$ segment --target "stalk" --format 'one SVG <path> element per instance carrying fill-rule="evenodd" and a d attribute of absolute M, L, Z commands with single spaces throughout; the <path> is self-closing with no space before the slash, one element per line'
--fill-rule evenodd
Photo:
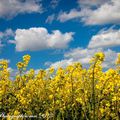
<path fill-rule="evenodd" d="M 92 86 L 92 96 L 93 110 L 93 120 L 95 120 L 96 117 L 95 112 L 96 107 L 95 94 L 95 70 L 94 72 L 96 65 L 96 64 L 98 60 L 97 58 L 93 66 L 93 73 Z"/>

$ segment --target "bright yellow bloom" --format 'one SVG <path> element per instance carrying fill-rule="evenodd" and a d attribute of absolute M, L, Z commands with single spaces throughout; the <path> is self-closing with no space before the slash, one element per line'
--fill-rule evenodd
<path fill-rule="evenodd" d="M 14 113 L 15 116 L 19 115 L 21 113 L 17 110 L 15 110 Z"/>
<path fill-rule="evenodd" d="M 101 61 L 103 61 L 105 56 L 103 52 L 99 52 L 95 54 L 95 57 Z"/>
<path fill-rule="evenodd" d="M 53 67 L 46 70 L 39 70 L 38 74 L 35 74 L 35 70 L 33 69 L 28 70 L 27 72 L 25 71 L 28 65 L 31 56 L 27 55 L 23 56 L 23 60 L 17 64 L 19 72 L 20 73 L 15 76 L 15 80 L 10 80 L 10 75 L 8 69 L 8 63 L 5 61 L 0 61 L 0 109 L 6 114 L 17 116 L 22 115 L 36 115 L 44 116 L 44 119 L 56 119 L 54 120 L 61 119 L 67 119 L 65 118 L 72 119 L 93 119 L 95 113 L 95 119 L 100 119 L 104 118 L 106 120 L 112 119 L 114 120 L 118 120 L 118 116 L 120 103 L 120 75 L 117 68 L 110 68 L 104 72 L 101 65 L 105 57 L 103 53 L 99 52 L 94 55 L 92 63 L 89 68 L 84 69 L 80 63 L 75 63 L 70 65 L 65 68 L 59 68 L 55 71 Z M 119 64 L 119 59 L 118 62 Z M 95 107 L 95 112 L 94 110 Z"/>
<path fill-rule="evenodd" d="M 53 99 L 53 95 L 49 95 L 49 99 Z"/>
<path fill-rule="evenodd" d="M 49 71 L 51 75 L 54 71 L 54 68 L 52 66 L 49 70 Z"/>
<path fill-rule="evenodd" d="M 24 63 L 22 62 L 18 62 L 17 65 L 18 69 L 20 69 L 24 67 Z"/>
<path fill-rule="evenodd" d="M 29 55 L 24 55 L 23 57 L 23 61 L 30 61 L 31 56 Z"/>

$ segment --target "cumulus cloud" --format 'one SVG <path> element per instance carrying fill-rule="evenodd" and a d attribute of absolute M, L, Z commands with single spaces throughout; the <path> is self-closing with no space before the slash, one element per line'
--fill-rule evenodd
<path fill-rule="evenodd" d="M 95 53 L 97 52 L 104 51 L 100 48 L 98 49 L 89 49 L 87 48 L 83 49 L 85 48 L 81 48 L 77 47 L 79 48 L 75 48 L 65 53 L 64 56 L 65 59 L 73 59 L 73 62 L 80 62 L 84 67 L 88 67 L 89 66 L 89 62 L 92 57 L 92 55 L 93 57 Z"/>
<path fill-rule="evenodd" d="M 117 57 L 117 55 L 118 53 L 110 49 L 104 49 L 100 48 L 94 49 L 85 48 L 87 49 L 80 48 L 76 48 L 72 50 L 67 53 L 64 54 L 65 58 L 72 59 L 76 62 L 77 61 L 83 64 L 84 65 L 90 64 L 89 63 L 89 62 L 92 57 L 97 52 L 103 52 L 105 55 L 105 61 L 103 63 L 103 67 L 106 68 L 113 67 L 115 62 L 115 60 Z"/>
<path fill-rule="evenodd" d="M 81 10 L 75 9 L 70 10 L 70 12 L 61 12 L 58 16 L 58 20 L 62 22 L 66 22 L 65 21 L 78 18 L 79 20 L 83 22 L 87 25 L 95 25 L 110 24 L 120 24 L 120 12 L 119 14 L 120 8 L 120 0 L 109 0 L 111 1 L 102 2 L 96 2 L 97 5 L 98 3 L 101 5 L 99 5 L 95 8 L 93 10 L 93 7 L 85 7 L 87 6 L 81 7 Z M 84 1 L 83 3 L 82 0 L 80 3 L 89 4 L 91 3 L 87 1 L 87 2 Z"/>
<path fill-rule="evenodd" d="M 103 50 L 101 48 L 97 49 L 89 49 L 85 48 L 87 49 L 79 48 L 80 47 L 73 49 L 66 53 L 64 55 L 65 58 L 71 58 L 75 61 L 78 61 L 82 63 L 83 64 L 88 64 L 89 62 L 89 61 L 94 54 L 95 53 Z"/>
<path fill-rule="evenodd" d="M 82 63 L 83 67 L 87 68 L 89 67 L 89 63 L 90 59 L 94 56 L 95 53 L 99 52 L 103 52 L 105 55 L 105 60 L 102 65 L 104 66 L 102 67 L 106 69 L 110 68 L 114 68 L 115 66 L 115 61 L 117 57 L 118 54 L 119 53 L 109 48 L 112 46 L 114 47 L 116 46 L 120 46 L 120 31 L 119 29 L 115 29 L 112 27 L 108 29 L 102 29 L 97 33 L 99 34 L 94 35 L 91 39 L 88 44 L 88 47 L 86 48 L 82 48 L 78 47 L 78 48 L 71 49 L 68 51 L 64 53 L 64 58 L 62 60 L 58 61 L 54 62 L 56 63 L 51 63 L 50 67 L 51 66 L 52 66 L 56 68 L 61 67 L 65 68 L 66 66 L 75 62 L 79 62 Z"/>
<path fill-rule="evenodd" d="M 42 27 L 37 28 L 23 29 L 17 29 L 15 33 L 15 41 L 14 41 L 16 45 L 16 50 L 19 51 L 27 51 L 27 50 L 31 51 L 36 50 L 51 49 L 51 48 L 54 49 L 62 49 L 68 47 L 69 42 L 73 39 L 73 34 L 74 34 L 73 32 L 69 32 L 63 33 L 61 31 L 57 30 L 52 31 L 52 33 L 48 33 L 47 29 Z"/>
<path fill-rule="evenodd" d="M 93 36 L 90 41 L 88 45 L 88 48 L 91 48 L 104 47 L 119 46 L 120 46 L 120 29 L 116 30 L 115 29 L 111 29 L 105 30 L 103 28 L 103 30 L 98 33 L 98 34 Z"/>
<path fill-rule="evenodd" d="M 120 8 L 120 1 L 118 0 L 111 0 L 111 2 L 107 3 L 106 3 L 102 5 L 96 9 L 94 10 L 89 10 L 88 8 L 88 12 L 90 13 L 87 14 L 83 11 L 80 12 L 83 14 L 82 19 L 83 22 L 86 22 L 84 23 L 89 25 L 104 24 L 110 24 L 108 23 L 116 24 L 120 24 L 120 12 L 119 14 Z"/>
<path fill-rule="evenodd" d="M 29 13 L 36 12 L 41 13 L 43 11 L 42 4 L 37 0 L 1 0 L 0 3 L 0 18 L 7 18 L 9 19 L 19 14 Z"/>
<path fill-rule="evenodd" d="M 93 57 L 96 52 L 104 52 L 105 56 L 105 60 L 102 65 L 103 67 L 103 68 L 107 69 L 110 68 L 114 68 L 115 66 L 115 64 L 114 64 L 117 57 L 118 53 L 110 49 L 105 50 L 101 48 L 97 49 L 91 49 L 85 48 L 87 49 L 79 48 L 80 47 L 73 49 L 68 52 L 67 51 L 64 55 L 64 59 L 60 61 L 58 61 L 54 63 L 53 63 L 49 66 L 53 66 L 56 70 L 58 67 L 62 67 L 64 68 L 69 65 L 75 62 L 79 62 L 84 66 L 82 67 L 88 68 L 89 66 L 89 62 L 92 57 Z"/>
<path fill-rule="evenodd" d="M 64 54 L 64 59 L 56 62 L 54 63 L 50 63 L 52 64 L 50 66 L 54 67 L 56 69 L 59 67 L 63 67 L 64 68 L 69 65 L 75 62 L 79 62 L 83 64 L 82 65 L 85 67 L 88 66 L 89 62 L 91 58 L 94 54 L 95 53 L 99 51 L 102 51 L 102 49 L 97 49 L 99 50 L 94 49 L 88 50 L 90 49 L 85 48 L 87 49 L 79 48 L 80 47 L 72 49 Z"/>

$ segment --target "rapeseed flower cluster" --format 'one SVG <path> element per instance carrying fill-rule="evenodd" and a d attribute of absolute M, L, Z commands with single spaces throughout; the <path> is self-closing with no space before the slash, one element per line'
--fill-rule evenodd
<path fill-rule="evenodd" d="M 120 53 L 118 56 L 116 63 L 116 69 L 110 68 L 107 71 L 103 72 L 102 63 L 105 57 L 104 53 L 100 52 L 94 55 L 88 69 L 84 69 L 80 63 L 75 63 L 64 68 L 59 68 L 56 70 L 52 67 L 46 70 L 40 70 L 36 75 L 34 69 L 30 69 L 27 73 L 26 70 L 30 60 L 30 56 L 28 55 L 23 56 L 23 60 L 17 63 L 17 67 L 19 72 L 16 76 L 15 80 L 10 80 L 8 66 L 8 61 L 0 61 L 0 114 L 5 113 L 3 114 L 8 115 L 8 119 L 10 119 L 10 116 L 14 116 L 25 115 L 29 116 L 31 115 L 35 116 L 35 115 L 39 118 L 43 120 L 66 120 L 64 119 L 71 120 L 119 120 L 120 118 L 120 66 L 119 68 L 120 62 Z M 19 120 L 23 120 L 23 118 L 18 118 Z M 13 120 L 17 120 L 14 117 Z"/>

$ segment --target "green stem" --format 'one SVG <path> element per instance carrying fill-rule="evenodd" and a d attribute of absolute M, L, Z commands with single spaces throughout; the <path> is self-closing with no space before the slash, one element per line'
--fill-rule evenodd
<path fill-rule="evenodd" d="M 94 72 L 96 65 L 96 64 L 98 60 L 97 58 L 93 66 L 93 73 L 92 86 L 92 95 L 93 107 L 93 120 L 95 120 L 95 116 L 96 118 L 95 113 L 96 106 L 95 95 L 95 70 Z"/>

